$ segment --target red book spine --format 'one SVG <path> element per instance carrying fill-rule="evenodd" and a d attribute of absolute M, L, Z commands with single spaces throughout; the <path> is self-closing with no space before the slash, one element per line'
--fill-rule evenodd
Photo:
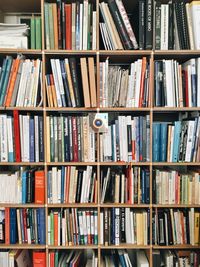
<path fill-rule="evenodd" d="M 139 103 L 139 107 L 142 107 L 144 95 L 144 84 L 145 74 L 147 61 L 146 63 L 146 57 L 143 57 L 142 62 L 142 69 L 141 74 L 140 89 Z"/>
<path fill-rule="evenodd" d="M 21 162 L 21 153 L 20 140 L 20 136 L 19 119 L 19 115 L 18 110 L 14 110 L 13 112 L 14 122 L 14 133 L 15 149 L 15 158 L 16 162 Z"/>
<path fill-rule="evenodd" d="M 78 158 L 78 137 L 77 128 L 76 117 L 72 117 L 72 128 L 73 136 L 72 134 L 73 139 L 72 137 L 73 141 L 73 158 L 74 162 L 78 162 L 79 161 Z"/>
<path fill-rule="evenodd" d="M 35 203 L 38 204 L 44 204 L 45 200 L 45 175 L 44 171 L 36 171 L 35 174 Z"/>
<path fill-rule="evenodd" d="M 54 213 L 54 245 L 57 246 L 58 246 L 58 213 Z"/>
<path fill-rule="evenodd" d="M 68 50 L 72 49 L 72 25 L 71 10 L 71 4 L 65 4 L 66 25 L 66 49 Z"/>
<path fill-rule="evenodd" d="M 50 252 L 50 267 L 54 267 L 55 265 L 54 266 L 55 258 L 55 253 L 54 252 Z"/>
<path fill-rule="evenodd" d="M 10 244 L 10 212 L 9 208 L 5 208 L 5 244 Z"/>
<path fill-rule="evenodd" d="M 39 251 L 34 251 L 33 254 L 33 267 L 46 267 L 46 256 L 45 252 Z M 51 256 L 52 251 L 50 254 Z"/>
<path fill-rule="evenodd" d="M 88 244 L 92 244 L 91 227 L 90 229 L 91 226 L 90 225 L 90 215 L 91 217 L 90 212 L 89 210 L 86 211 L 86 215 L 87 229 L 88 243 Z"/>
<path fill-rule="evenodd" d="M 132 140 L 132 160 L 134 161 L 136 159 L 135 156 L 136 147 L 135 140 Z"/>
<path fill-rule="evenodd" d="M 28 239 L 27 226 L 27 218 L 26 209 L 23 209 L 23 218 L 24 232 L 24 242 L 27 243 L 28 243 Z"/>

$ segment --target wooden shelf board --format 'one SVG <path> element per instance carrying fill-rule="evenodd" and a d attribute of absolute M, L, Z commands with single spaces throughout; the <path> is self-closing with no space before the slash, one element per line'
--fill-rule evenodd
<path fill-rule="evenodd" d="M 27 111 L 32 111 L 30 112 L 38 111 L 42 111 L 45 109 L 42 107 L 5 107 L 4 110 L 12 110 Z"/>
<path fill-rule="evenodd" d="M 68 204 L 62 203 L 64 204 L 47 204 L 47 207 L 50 208 L 97 208 L 98 206 L 98 204 L 90 203 L 72 203 Z"/>
<path fill-rule="evenodd" d="M 186 111 L 184 112 L 189 111 L 200 111 L 200 107 L 181 107 L 183 108 L 177 107 L 153 107 L 152 110 L 154 112 L 160 112 L 175 111 L 173 112 L 182 111 Z"/>
<path fill-rule="evenodd" d="M 200 55 L 200 50 L 155 50 L 153 51 L 154 55 L 176 55 L 174 56 L 179 55 Z"/>
<path fill-rule="evenodd" d="M 0 48 L 0 54 L 17 54 L 19 53 L 33 55 L 42 55 L 42 50 L 26 49 L 12 49 Z"/>
<path fill-rule="evenodd" d="M 102 55 L 114 56 L 112 55 L 122 56 L 134 55 L 132 56 L 136 55 L 138 56 L 142 55 L 140 56 L 147 55 L 145 56 L 151 55 L 153 51 L 151 50 L 99 50 L 100 57 Z"/>
<path fill-rule="evenodd" d="M 62 55 L 80 55 L 78 56 L 87 55 L 91 55 L 96 56 L 97 50 L 69 50 L 60 49 L 56 50 L 44 50 L 44 53 L 47 55 L 51 55 L 55 54 Z"/>
<path fill-rule="evenodd" d="M 76 245 L 66 246 L 58 246 L 48 245 L 48 249 L 63 249 L 61 250 L 66 249 L 98 249 L 98 245 L 80 245 L 74 246 Z"/>
<path fill-rule="evenodd" d="M 122 244 L 118 245 L 107 245 L 109 246 L 104 245 L 100 245 L 100 248 L 103 249 L 149 249 L 152 247 L 149 245 L 142 245 L 126 244 Z"/>
<path fill-rule="evenodd" d="M 86 165 L 97 166 L 98 164 L 98 162 L 47 162 L 47 166 L 88 166 Z"/>
<path fill-rule="evenodd" d="M 0 166 L 43 166 L 46 164 L 43 162 L 0 162 Z"/>
<path fill-rule="evenodd" d="M 103 203 L 105 204 L 100 204 L 100 207 L 103 208 L 108 208 L 119 207 L 123 207 L 127 208 L 125 207 L 136 208 L 148 208 L 151 206 L 148 204 L 124 204 L 120 203 L 122 204 L 118 203 L 120 204 L 114 203 Z"/>
<path fill-rule="evenodd" d="M 15 204 L 9 203 L 11 204 L 5 203 L 0 203 L 0 207 L 4 207 L 17 208 L 34 208 L 45 207 L 45 204 L 42 205 L 41 203 L 41 205 L 32 203 L 28 204 Z"/>
<path fill-rule="evenodd" d="M 200 249 L 200 246 L 195 246 L 189 245 L 185 244 L 187 245 L 174 245 L 166 246 L 152 245 L 152 248 L 155 249 Z"/>
<path fill-rule="evenodd" d="M 198 162 L 152 162 L 152 165 L 155 166 L 200 166 L 200 163 Z"/>
<path fill-rule="evenodd" d="M 109 111 L 113 112 L 111 111 L 115 112 L 116 111 L 131 112 L 129 111 L 134 112 L 139 112 L 144 111 L 148 112 L 152 109 L 148 107 L 141 108 L 133 107 L 129 108 L 125 107 L 100 107 L 99 110 L 102 111 L 106 111 L 111 112 Z"/>
<path fill-rule="evenodd" d="M 46 109 L 45 107 L 46 111 L 61 112 L 59 111 L 74 112 L 92 112 L 90 111 L 96 112 L 97 110 L 97 108 L 84 108 L 86 107 L 74 108 L 66 107 L 54 108 L 46 107 Z"/>
<path fill-rule="evenodd" d="M 155 208 L 200 208 L 200 203 L 199 205 L 197 204 L 162 204 L 164 205 L 160 204 L 153 204 L 152 207 Z"/>
<path fill-rule="evenodd" d="M 7 244 L 9 245 L 5 244 L 0 244 L 0 249 L 45 249 L 46 247 L 46 245 L 42 245 L 28 244 Z"/>

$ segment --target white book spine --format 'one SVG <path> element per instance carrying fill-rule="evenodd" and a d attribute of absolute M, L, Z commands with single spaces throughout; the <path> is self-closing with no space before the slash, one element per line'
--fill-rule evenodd
<path fill-rule="evenodd" d="M 80 39 L 79 40 L 80 46 L 80 50 L 84 49 L 83 48 L 83 5 L 81 2 L 80 7 L 80 32 L 79 37 Z"/>
<path fill-rule="evenodd" d="M 188 129 L 187 140 L 186 147 L 185 160 L 186 162 L 190 162 L 191 158 L 192 146 L 194 135 L 195 121 L 189 121 L 188 125 Z"/>
<path fill-rule="evenodd" d="M 169 28 L 168 24 L 169 12 L 169 5 L 167 4 L 162 4 L 161 7 L 161 30 L 162 28 L 161 33 L 161 50 L 168 50 L 168 32 Z"/>
<path fill-rule="evenodd" d="M 56 94 L 58 107 L 62 107 L 62 103 L 60 90 L 59 85 L 57 72 L 56 65 L 56 61 L 53 59 L 51 59 L 50 62 L 51 62 L 51 66 L 53 74 L 55 87 Z"/>
<path fill-rule="evenodd" d="M 83 5 L 83 50 L 87 50 L 87 46 L 88 32 L 88 0 L 84 0 Z"/>
<path fill-rule="evenodd" d="M 97 24 L 96 19 L 97 15 L 96 11 L 93 11 L 92 18 L 92 50 L 96 50 L 97 49 L 96 40 L 97 34 L 96 36 L 97 32 L 96 34 L 97 31 L 96 22 Z"/>

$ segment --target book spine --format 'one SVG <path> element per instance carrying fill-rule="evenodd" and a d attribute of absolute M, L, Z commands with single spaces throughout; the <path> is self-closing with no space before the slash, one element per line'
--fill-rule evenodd
<path fill-rule="evenodd" d="M 151 0 L 147 0 L 146 5 L 146 42 L 145 49 L 152 49 L 153 47 L 153 1 Z"/>
<path fill-rule="evenodd" d="M 139 48 L 140 50 L 144 50 L 145 46 L 145 36 L 146 38 L 145 33 L 145 0 L 139 0 L 139 19 L 140 17 L 139 22 Z"/>

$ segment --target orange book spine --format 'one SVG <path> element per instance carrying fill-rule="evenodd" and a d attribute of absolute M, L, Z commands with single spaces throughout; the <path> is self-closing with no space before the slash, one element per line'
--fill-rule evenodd
<path fill-rule="evenodd" d="M 58 246 L 58 213 L 54 213 L 54 245 L 57 246 Z"/>
<path fill-rule="evenodd" d="M 9 208 L 5 208 L 5 244 L 10 244 L 10 212 Z"/>
<path fill-rule="evenodd" d="M 35 204 L 44 204 L 45 202 L 45 175 L 44 171 L 36 171 L 35 174 Z"/>
<path fill-rule="evenodd" d="M 17 74 L 20 62 L 20 59 L 16 59 L 15 61 L 14 59 L 13 66 L 13 71 L 8 87 L 7 96 L 5 102 L 5 106 L 8 107 L 10 106 L 11 101 L 14 88 Z"/>
<path fill-rule="evenodd" d="M 139 107 L 142 107 L 143 103 L 144 93 L 144 84 L 145 74 L 147 61 L 145 56 L 144 58 L 143 56 L 142 61 L 142 69 L 141 74 L 140 89 L 139 103 Z"/>
<path fill-rule="evenodd" d="M 72 17 L 71 13 L 72 13 L 71 9 L 71 4 L 65 4 L 65 8 L 66 22 L 66 49 L 68 50 L 72 49 L 72 20 L 71 16 Z"/>
<path fill-rule="evenodd" d="M 54 34 L 54 39 L 55 49 L 58 49 L 58 24 L 57 11 L 57 7 L 56 3 L 54 3 L 52 4 L 53 8 L 53 18 Z"/>
<path fill-rule="evenodd" d="M 45 252 L 39 251 L 33 251 L 33 267 L 46 267 L 46 256 Z"/>

